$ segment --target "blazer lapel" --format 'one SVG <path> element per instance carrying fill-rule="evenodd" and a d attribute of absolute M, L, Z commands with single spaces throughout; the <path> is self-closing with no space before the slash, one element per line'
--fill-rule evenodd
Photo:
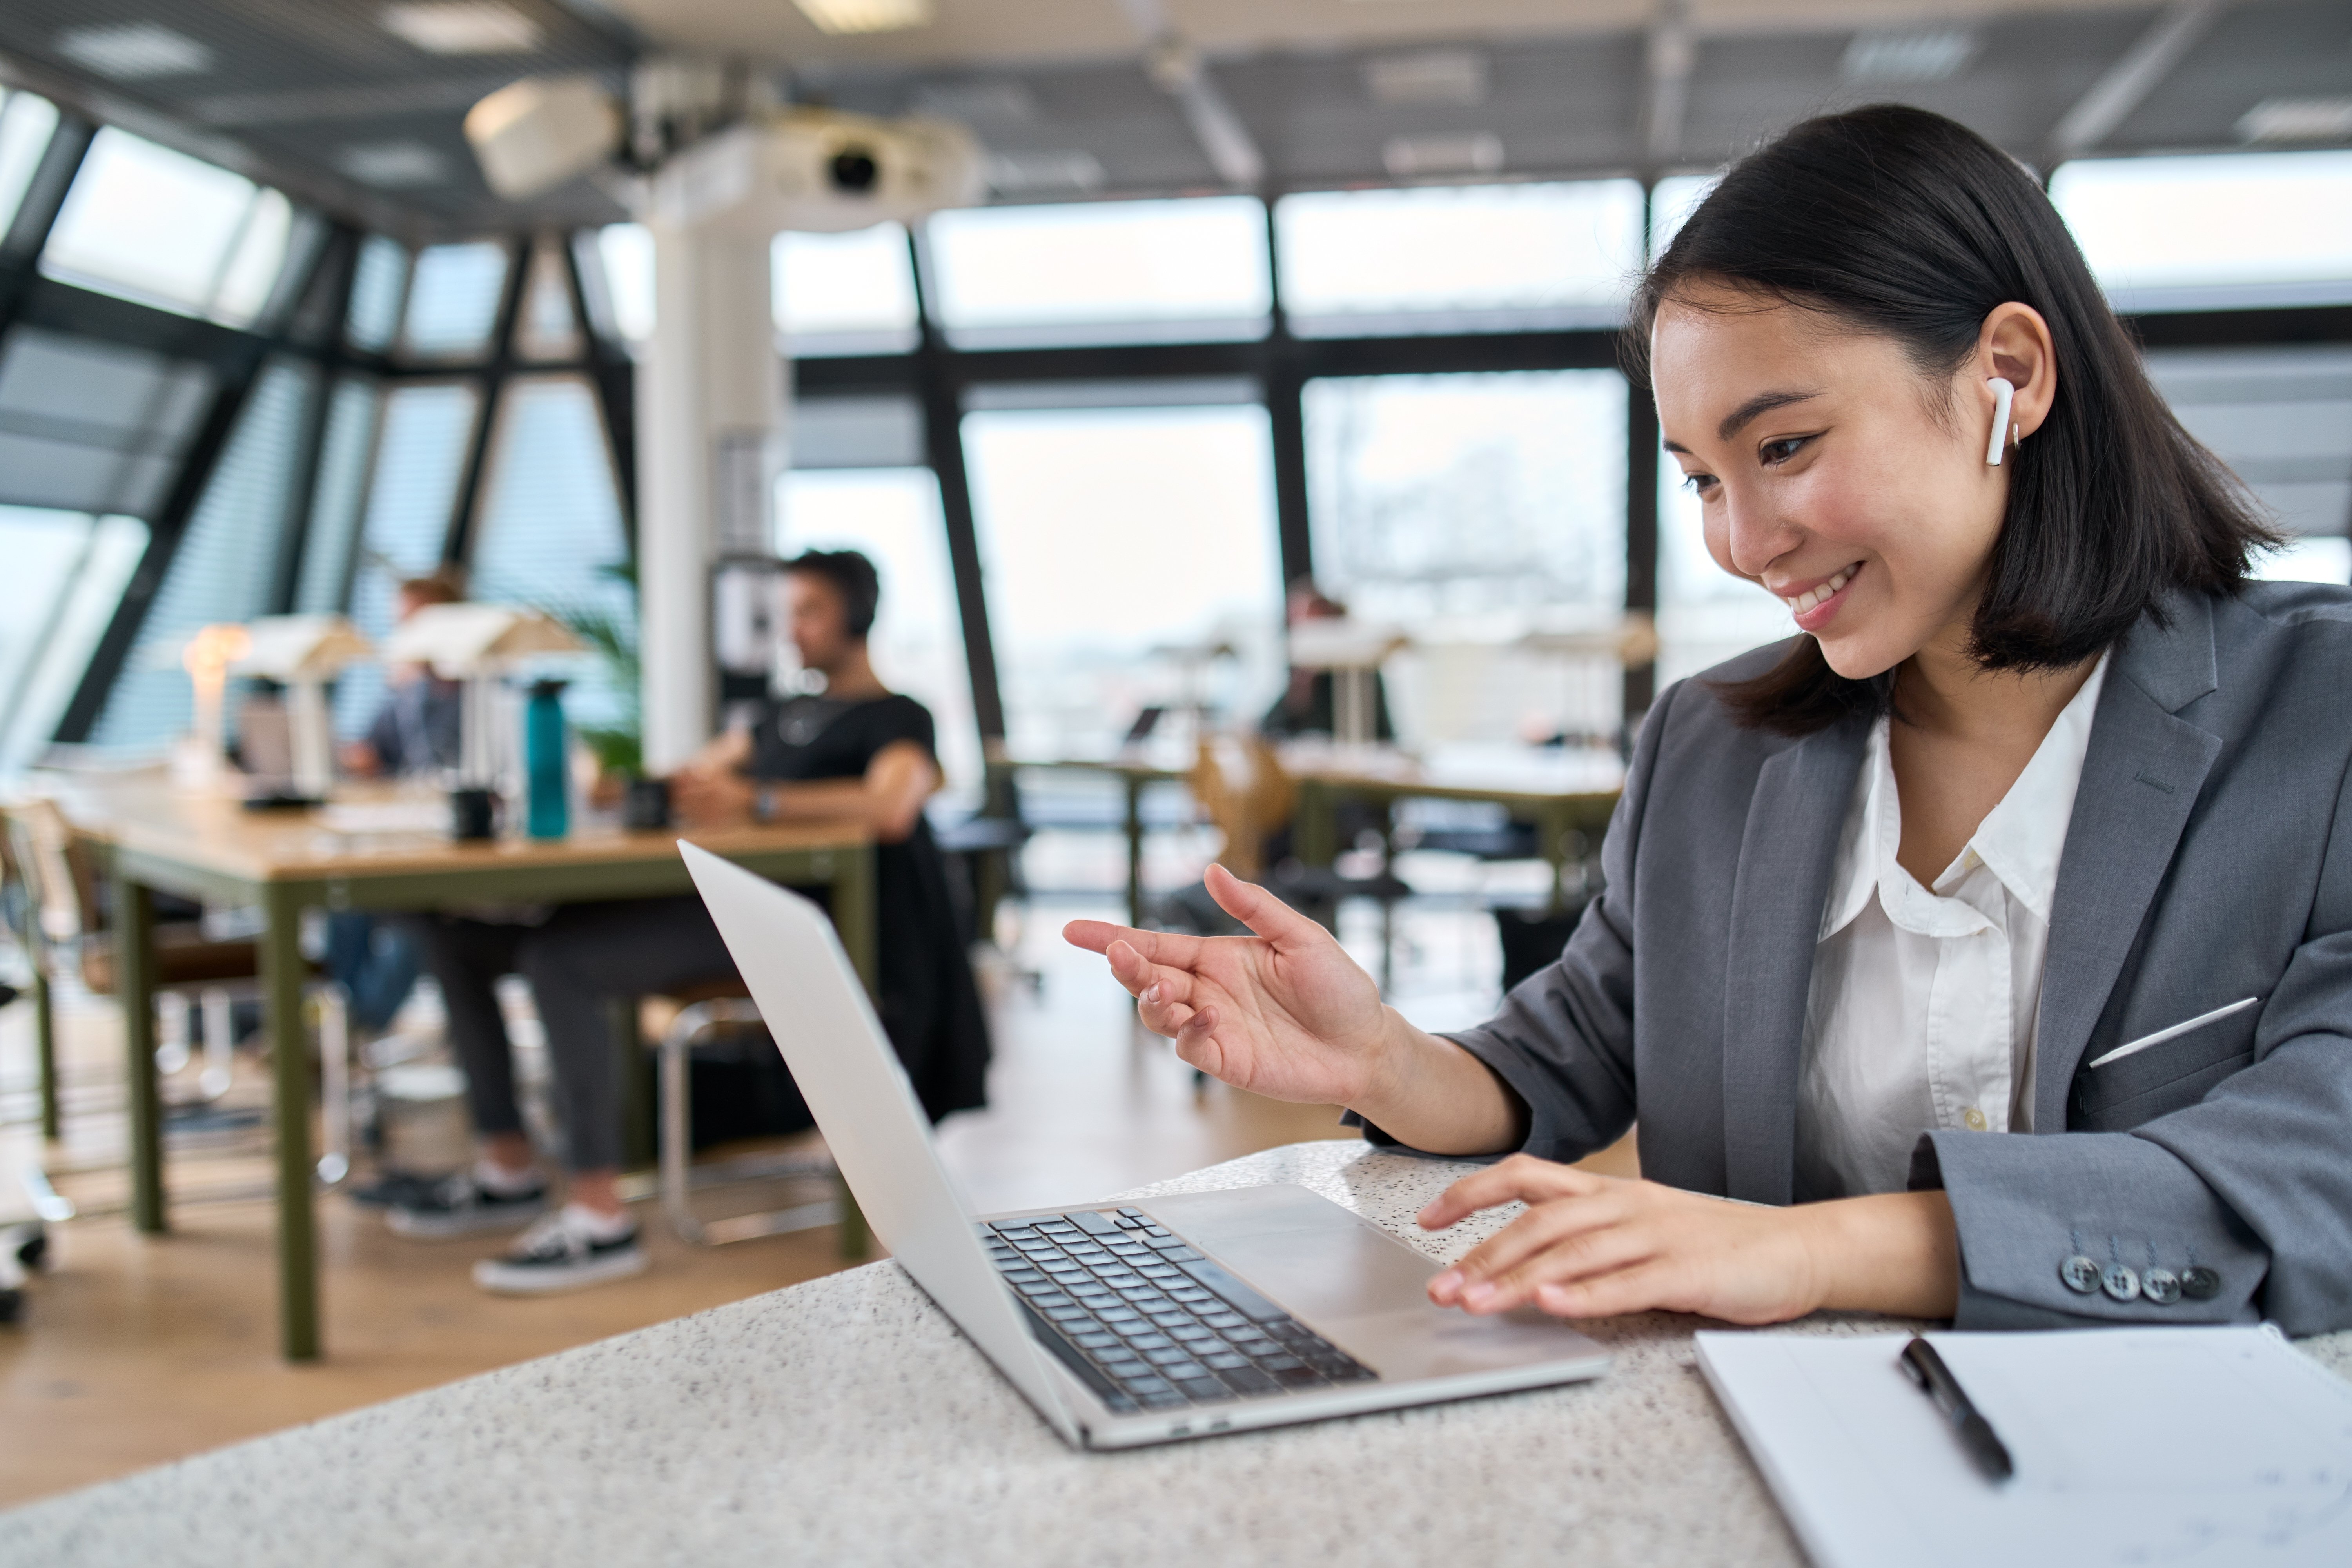
<path fill-rule="evenodd" d="M 1770 756 L 1760 770 L 1746 823 L 1732 897 L 1723 1039 L 1727 1196 L 1783 1205 L 1793 1198 L 1796 1100 L 1804 1018 L 1815 950 L 1837 842 L 1870 729 L 1870 719 L 1857 715 Z"/>
<path fill-rule="evenodd" d="M 2035 1047 L 2034 1128 L 2043 1133 L 2065 1130 L 2070 1085 L 2222 743 L 2218 736 L 2174 715 L 2178 710 L 2217 688 L 2210 603 L 2200 597 L 2169 604 L 2170 628 L 2143 622 L 2117 650 L 2094 722 L 2055 887 Z"/>

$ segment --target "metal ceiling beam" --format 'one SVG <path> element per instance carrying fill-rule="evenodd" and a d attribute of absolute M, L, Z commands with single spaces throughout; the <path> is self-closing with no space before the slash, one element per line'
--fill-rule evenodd
<path fill-rule="evenodd" d="M 1681 147 L 1696 47 L 1686 0 L 1657 0 L 1645 37 L 1644 79 L 1639 117 L 1638 140 L 1646 171 L 1653 175 L 1674 162 Z"/>
<path fill-rule="evenodd" d="M 2124 53 L 2057 121 L 2049 137 L 2050 166 L 2096 148 L 2136 110 L 2209 31 L 2230 0 L 2173 0 Z"/>
<path fill-rule="evenodd" d="M 1143 67 L 1151 82 L 1173 100 L 1206 159 L 1225 184 L 1238 190 L 1259 190 L 1266 175 L 1265 161 L 1252 134 L 1213 79 L 1197 47 L 1173 28 L 1160 0 L 1120 0 L 1121 7 L 1144 40 Z"/>

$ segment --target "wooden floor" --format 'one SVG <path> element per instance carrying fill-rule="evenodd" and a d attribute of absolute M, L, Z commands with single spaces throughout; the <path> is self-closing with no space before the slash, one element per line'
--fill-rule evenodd
<path fill-rule="evenodd" d="M 85 1215 L 51 1230 L 55 1267 L 33 1280 L 24 1323 L 0 1331 L 0 1506 L 5 1506 L 807 1279 L 842 1266 L 830 1227 L 709 1250 L 683 1246 L 642 1205 L 654 1268 L 640 1279 L 539 1301 L 489 1298 L 472 1287 L 467 1270 L 499 1238 L 419 1245 L 390 1237 L 377 1214 L 336 1195 L 320 1201 L 325 1362 L 290 1368 L 277 1357 L 271 1216 L 259 1129 L 237 1121 L 173 1134 L 172 1234 L 142 1238 L 121 1214 L 118 1020 L 100 1003 L 68 1009 L 64 1042 L 76 1094 L 68 1145 L 47 1152 Z M 992 985 L 998 1051 L 990 1110 L 952 1119 L 940 1131 L 941 1149 L 982 1210 L 1086 1200 L 1265 1147 L 1348 1133 L 1332 1108 L 1283 1105 L 1207 1083 L 1133 1024 L 1132 1008 L 1096 960 L 1054 940 L 1062 920 L 1093 908 L 1034 910 L 1015 959 L 1041 982 L 1001 974 Z M 30 1050 L 27 1008 L 0 1014 L 0 1225 L 9 1221 L 15 1173 L 43 1151 L 22 1121 Z M 258 1074 L 232 1099 L 257 1106 Z M 1630 1149 L 1606 1158 L 1629 1170 Z"/>

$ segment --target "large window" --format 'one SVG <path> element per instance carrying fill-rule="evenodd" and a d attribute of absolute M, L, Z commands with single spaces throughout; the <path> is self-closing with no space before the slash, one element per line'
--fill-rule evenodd
<path fill-rule="evenodd" d="M 1391 702 L 1401 732 L 1416 741 L 1502 741 L 1525 731 L 1600 733 L 1614 728 L 1622 696 L 1606 679 L 1523 646 L 1530 633 L 1584 628 L 1615 617 L 1623 601 L 1626 382 L 1612 370 L 1318 379 L 1304 390 L 1310 520 L 1318 583 L 1361 620 L 1393 626 L 1414 641 L 1388 668 Z"/>
<path fill-rule="evenodd" d="M 1601 322 L 1615 318 L 1642 259 L 1643 197 L 1638 182 L 1616 180 L 1563 184 L 1484 185 L 1304 194 L 1284 197 L 1276 209 L 1284 302 L 1294 331 L 1305 336 L 1387 331 L 1507 330 Z"/>
<path fill-rule="evenodd" d="M 2314 345 L 2284 348 L 2168 351 L 2147 355 L 2149 372 L 2189 431 L 2227 462 L 2282 528 L 2295 537 L 2294 547 L 2264 562 L 2266 574 L 2347 582 L 2352 572 L 2352 347 Z"/>
<path fill-rule="evenodd" d="M 136 519 L 0 506 L 0 553 L 9 563 L 6 615 L 0 615 L 0 778 L 37 760 L 51 734 L 148 542 L 147 527 Z"/>
<path fill-rule="evenodd" d="M 1253 197 L 1233 197 L 964 209 L 939 213 L 927 225 L 936 311 L 954 344 L 968 347 L 1057 343 L 1200 341 L 1259 338 L 1266 331 L 1272 300 L 1263 207 Z"/>
<path fill-rule="evenodd" d="M 433 246 L 417 254 L 408 289 L 401 345 L 408 353 L 424 358 L 477 357 L 487 351 L 497 319 L 511 257 L 507 246 L 493 241 Z"/>
<path fill-rule="evenodd" d="M 435 570 L 443 560 L 476 411 L 478 392 L 466 383 L 399 386 L 386 401 L 348 610 L 361 632 L 378 642 L 392 630 L 397 583 Z M 382 671 L 372 663 L 352 666 L 337 684 L 337 729 L 348 737 L 362 733 L 372 720 L 384 689 Z"/>
<path fill-rule="evenodd" d="M 348 377 L 337 386 L 325 427 L 294 601 L 297 613 L 329 613 L 341 610 L 352 581 L 362 497 L 376 432 L 381 394 L 371 382 Z"/>
<path fill-rule="evenodd" d="M 159 746 L 187 728 L 192 710 L 192 689 L 179 660 L 189 637 L 205 625 L 246 621 L 268 610 L 289 517 L 299 435 L 316 381 L 310 368 L 275 363 L 265 370 L 239 417 L 236 428 L 180 540 L 163 586 L 147 611 L 140 633 L 91 738 L 100 745 L 145 751 Z"/>
<path fill-rule="evenodd" d="M 1726 573 L 1708 553 L 1704 537 L 1701 504 L 1671 457 L 1662 452 L 1659 460 L 1658 534 L 1658 622 L 1661 642 L 1656 675 L 1658 687 L 1694 675 L 1752 647 L 1792 635 L 1796 630 L 1784 604 L 1760 585 Z"/>
<path fill-rule="evenodd" d="M 0 233 L 5 233 L 15 216 L 58 121 L 55 108 L 45 100 L 28 93 L 0 89 Z"/>
<path fill-rule="evenodd" d="M 1183 407 L 997 408 L 967 415 L 964 429 L 991 619 L 1013 752 L 1028 757 L 1109 752 L 1142 708 L 1202 700 L 1226 714 L 1254 712 L 1274 695 L 1282 595 L 1276 544 L 1268 422 L 1262 405 L 1208 405 Z"/>
<path fill-rule="evenodd" d="M 2150 310 L 2352 301 L 2352 151 L 2077 161 L 2059 167 L 2049 189 L 2098 278 L 2120 310 Z"/>
<path fill-rule="evenodd" d="M 969 676 L 935 477 L 928 468 L 796 469 L 783 477 L 778 497 L 778 552 L 788 556 L 808 550 L 857 549 L 877 564 L 883 594 L 868 647 L 883 683 L 922 702 L 934 715 L 940 762 L 950 790 L 960 796 L 975 796 L 982 784 L 980 742 L 972 714 Z"/>
<path fill-rule="evenodd" d="M 777 326 L 786 333 L 796 355 L 905 353 L 917 340 L 918 310 L 908 232 L 895 222 L 845 234 L 784 233 L 776 237 L 772 252 L 772 310 Z"/>
<path fill-rule="evenodd" d="M 44 273 L 74 284 L 186 314 L 208 316 L 236 326 L 251 323 L 271 299 L 289 255 L 293 213 L 284 195 L 217 167 L 109 126 L 96 135 L 41 257 Z"/>
<path fill-rule="evenodd" d="M 0 502 L 148 516 L 159 506 L 215 384 L 208 370 L 152 353 L 21 326 L 8 333 L 0 356 Z"/>

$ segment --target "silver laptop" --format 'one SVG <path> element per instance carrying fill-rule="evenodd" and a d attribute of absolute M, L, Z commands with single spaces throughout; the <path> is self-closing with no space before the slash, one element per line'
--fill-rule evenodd
<path fill-rule="evenodd" d="M 1059 1434 L 1077 1447 L 1117 1448 L 1589 1379 L 1606 1370 L 1608 1353 L 1588 1337 L 1537 1313 L 1476 1318 L 1430 1304 L 1424 1288 L 1437 1266 L 1372 1224 L 1297 1185 L 1275 1185 L 977 1217 L 937 1153 L 925 1116 L 825 914 L 814 903 L 691 845 L 679 844 L 687 864 L 866 1218 L 898 1262 Z"/>

